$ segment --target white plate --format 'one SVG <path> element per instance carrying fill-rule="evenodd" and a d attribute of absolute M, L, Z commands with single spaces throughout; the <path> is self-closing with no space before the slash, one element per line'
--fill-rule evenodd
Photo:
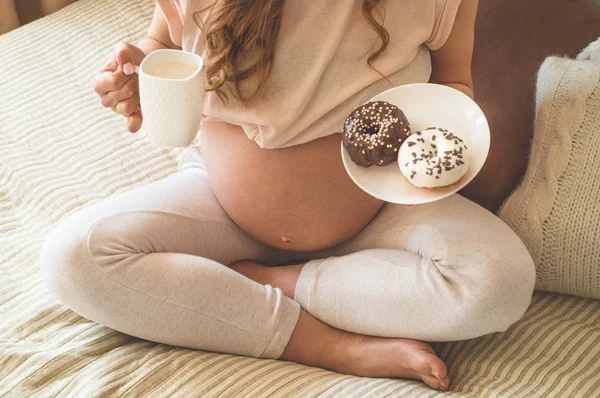
<path fill-rule="evenodd" d="M 342 144 L 341 148 L 343 163 L 352 180 L 362 189 L 373 196 L 391 203 L 406 204 L 422 204 L 442 199 L 462 189 L 476 176 L 483 166 L 488 155 L 490 144 L 490 132 L 487 120 L 482 110 L 471 98 L 459 91 L 446 86 L 427 83 L 419 83 L 395 87 L 373 97 L 370 101 L 386 101 L 400 108 L 405 114 L 414 132 L 430 127 L 438 127 L 447 129 L 463 139 L 468 146 L 469 169 L 466 174 L 457 184 L 433 190 L 416 188 L 403 177 L 397 161 L 385 167 L 372 166 L 368 168 L 356 165 L 352 160 Z"/>

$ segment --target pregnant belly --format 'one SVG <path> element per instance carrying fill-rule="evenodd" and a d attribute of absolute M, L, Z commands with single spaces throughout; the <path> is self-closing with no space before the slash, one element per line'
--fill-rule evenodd
<path fill-rule="evenodd" d="M 309 251 L 322 249 L 336 245 L 352 237 L 362 230 L 383 206 L 384 202 L 374 198 L 364 192 L 354 184 L 345 171 L 340 154 L 341 133 L 335 134 L 301 145 L 279 149 L 262 149 L 254 142 L 248 139 L 240 127 L 217 121 L 204 121 L 201 134 L 202 150 L 205 159 L 210 184 L 220 204 L 237 225 L 254 238 L 270 246 L 293 251 Z"/>

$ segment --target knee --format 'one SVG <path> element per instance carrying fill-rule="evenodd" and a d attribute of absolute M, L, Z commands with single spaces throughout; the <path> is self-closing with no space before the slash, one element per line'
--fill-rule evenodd
<path fill-rule="evenodd" d="M 74 214 L 58 223 L 45 238 L 39 256 L 41 275 L 46 288 L 58 299 L 69 306 L 76 300 L 77 292 L 90 281 L 86 274 L 89 273 L 89 257 L 87 243 L 88 227 L 79 214 Z"/>
<path fill-rule="evenodd" d="M 487 255 L 478 266 L 471 268 L 472 272 L 467 276 L 466 281 L 467 288 L 464 297 L 464 304 L 461 311 L 463 324 L 478 325 L 471 330 L 473 335 L 466 338 L 476 337 L 490 333 L 506 331 L 509 327 L 521 319 L 530 305 L 535 283 L 535 267 L 532 259 L 524 246 L 514 253 L 496 253 Z"/>

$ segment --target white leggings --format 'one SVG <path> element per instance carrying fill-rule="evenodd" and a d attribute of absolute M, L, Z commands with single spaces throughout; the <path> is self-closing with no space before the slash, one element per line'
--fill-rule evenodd
<path fill-rule="evenodd" d="M 430 204 L 407 207 L 388 203 L 361 232 L 349 241 L 329 249 L 313 252 L 289 252 L 264 245 L 245 234 L 226 214 L 210 189 L 204 167 L 202 162 L 192 164 L 165 179 L 113 196 L 85 208 L 61 221 L 45 240 L 41 254 L 42 273 L 47 288 L 73 311 L 116 330 L 151 341 L 204 350 L 262 358 L 279 358 L 288 343 L 302 308 L 313 316 L 337 328 L 367 335 L 410 338 L 428 341 L 450 341 L 467 339 L 505 330 L 522 316 L 530 303 L 535 281 L 534 264 L 526 248 L 516 234 L 492 213 L 458 195 Z M 253 281 L 225 266 L 241 259 L 251 259 L 269 265 L 283 265 L 307 261 L 299 277 L 293 300 L 283 295 L 280 289 Z"/>

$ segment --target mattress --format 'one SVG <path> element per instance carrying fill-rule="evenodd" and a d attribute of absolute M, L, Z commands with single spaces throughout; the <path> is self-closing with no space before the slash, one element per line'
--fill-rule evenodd
<path fill-rule="evenodd" d="M 92 88 L 92 79 L 118 41 L 135 41 L 145 34 L 153 9 L 153 1 L 81 0 L 63 10 L 0 37 L 0 397 L 423 397 L 600 397 L 600 301 L 555 294 L 536 293 L 525 317 L 505 332 L 461 342 L 434 345 L 447 364 L 454 383 L 451 392 L 439 393 L 416 381 L 355 377 L 284 361 L 259 359 L 179 348 L 141 340 L 106 328 L 72 312 L 47 293 L 40 280 L 38 257 L 43 238 L 61 218 L 105 197 L 163 178 L 175 171 L 180 149 L 159 149 L 141 133 L 128 134 L 123 118 L 102 107 Z"/>

